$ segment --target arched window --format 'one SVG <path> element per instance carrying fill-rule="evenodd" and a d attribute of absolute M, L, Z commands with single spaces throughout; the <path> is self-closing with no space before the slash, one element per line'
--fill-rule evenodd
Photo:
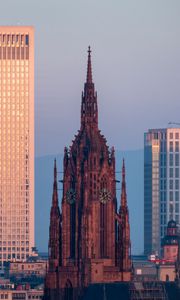
<path fill-rule="evenodd" d="M 69 279 L 68 279 L 65 286 L 64 295 L 64 300 L 73 300 L 73 288 L 71 283 Z"/>
<path fill-rule="evenodd" d="M 71 258 L 75 258 L 75 238 L 76 222 L 76 204 L 74 203 L 73 202 L 70 206 L 70 256 Z"/>
<path fill-rule="evenodd" d="M 107 256 L 107 226 L 108 222 L 107 217 L 107 203 L 102 203 L 101 201 L 100 206 L 100 257 L 102 258 L 106 258 Z M 107 181 L 104 175 L 100 183 L 100 190 L 106 190 L 107 188 Z"/>

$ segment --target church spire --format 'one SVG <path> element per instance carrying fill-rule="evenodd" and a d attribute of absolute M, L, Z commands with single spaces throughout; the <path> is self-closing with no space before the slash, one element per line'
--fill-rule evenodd
<path fill-rule="evenodd" d="M 95 91 L 94 84 L 92 80 L 92 72 L 91 53 L 91 49 L 89 45 L 88 49 L 88 53 L 87 70 L 87 74 L 86 81 L 84 85 L 84 91 L 82 94 L 81 114 L 81 127 L 86 127 L 93 125 L 97 127 L 98 121 L 98 115 L 97 98 L 97 94 Z"/>
<path fill-rule="evenodd" d="M 91 58 L 91 49 L 89 45 L 88 50 L 88 56 L 87 71 L 87 77 L 86 82 L 88 83 L 92 83 L 92 73 Z"/>

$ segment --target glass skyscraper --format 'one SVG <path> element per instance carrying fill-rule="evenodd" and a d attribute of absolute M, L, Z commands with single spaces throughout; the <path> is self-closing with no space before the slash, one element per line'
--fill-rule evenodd
<path fill-rule="evenodd" d="M 34 245 L 34 31 L 32 27 L 14 26 L 4 26 L 0 28 L 0 123 L 0 217 L 0 262 L 2 266 L 4 261 L 13 260 L 24 260 L 31 254 L 31 250 Z"/>
<path fill-rule="evenodd" d="M 180 138 L 180 128 L 168 128 L 164 129 L 150 129 L 144 136 L 144 254 L 155 254 L 160 255 L 161 251 L 161 241 L 165 234 L 168 221 L 173 219 L 180 225 L 180 206 L 179 208 L 180 200 L 179 192 L 180 186 L 179 176 L 180 162 L 179 152 Z"/>

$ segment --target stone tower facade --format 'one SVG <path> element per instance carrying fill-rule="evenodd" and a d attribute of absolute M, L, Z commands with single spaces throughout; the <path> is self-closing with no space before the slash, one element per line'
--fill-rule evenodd
<path fill-rule="evenodd" d="M 70 148 L 65 148 L 64 153 L 64 162 L 63 193 L 61 209 L 61 214 L 58 205 L 56 170 L 56 164 L 54 174 L 54 187 L 51 213 L 49 247 L 49 267 L 45 282 L 45 299 L 53 300 L 56 299 L 79 299 L 86 287 L 93 283 L 123 281 L 131 281 L 130 235 L 128 209 L 126 196 L 125 173 L 125 166 L 123 161 L 122 176 L 122 184 L 121 205 L 118 214 L 117 209 L 115 167 L 115 162 L 114 147 L 110 151 L 105 138 L 101 133 L 98 127 L 98 113 L 97 96 L 92 78 L 91 55 L 90 46 L 88 52 L 87 76 L 82 95 L 81 112 L 81 126 Z"/>

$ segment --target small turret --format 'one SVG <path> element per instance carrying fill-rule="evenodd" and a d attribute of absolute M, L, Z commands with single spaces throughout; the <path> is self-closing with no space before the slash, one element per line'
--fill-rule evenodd
<path fill-rule="evenodd" d="M 54 162 L 54 179 L 53 188 L 52 203 L 50 215 L 50 219 L 49 236 L 49 243 L 48 247 L 49 251 L 49 270 L 52 271 L 56 270 L 56 269 L 60 262 L 60 242 L 61 234 L 60 213 L 58 201 L 58 195 L 57 178 L 57 174 L 56 159 Z"/>
<path fill-rule="evenodd" d="M 122 181 L 121 196 L 121 201 L 120 210 L 123 208 L 129 209 L 127 207 L 127 201 L 126 188 L 125 173 L 125 163 L 123 158 L 122 174 Z"/>
<path fill-rule="evenodd" d="M 123 158 L 122 175 L 122 179 L 121 196 L 120 207 L 118 217 L 118 235 L 117 256 L 117 262 L 121 271 L 123 272 L 127 272 L 131 270 L 131 263 L 130 252 L 131 248 L 130 237 L 129 213 L 127 203 L 126 187 L 125 174 L 125 163 Z"/>

